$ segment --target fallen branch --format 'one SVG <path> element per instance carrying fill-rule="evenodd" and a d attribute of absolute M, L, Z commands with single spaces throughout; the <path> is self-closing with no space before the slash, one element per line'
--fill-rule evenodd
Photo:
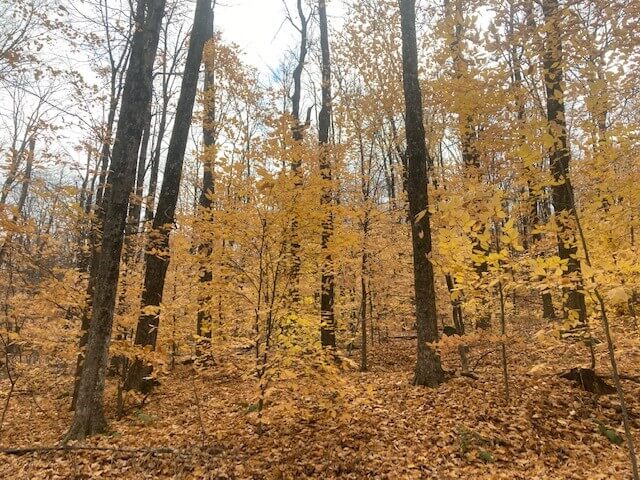
<path fill-rule="evenodd" d="M 417 339 L 417 335 L 406 335 L 402 336 L 389 336 L 386 338 L 391 339 L 410 340 L 414 340 Z"/>
<path fill-rule="evenodd" d="M 104 447 L 72 446 L 66 445 L 68 446 L 40 446 L 17 448 L 12 448 L 0 449 L 0 454 L 15 455 L 19 456 L 31 453 L 42 453 L 64 451 L 104 451 L 120 453 L 141 454 L 173 454 L 184 453 L 178 450 L 166 447 L 154 448 L 126 448 Z"/>

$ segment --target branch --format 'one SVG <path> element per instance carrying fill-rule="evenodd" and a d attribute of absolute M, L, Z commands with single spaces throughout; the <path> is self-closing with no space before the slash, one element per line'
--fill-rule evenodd
<path fill-rule="evenodd" d="M 121 453 L 140 454 L 138 453 L 149 454 L 173 454 L 184 453 L 180 451 L 172 448 L 165 447 L 155 448 L 142 448 L 134 449 L 107 447 L 94 447 L 72 446 L 33 446 L 35 447 L 12 448 L 0 449 L 0 454 L 14 455 L 19 456 L 31 453 L 42 453 L 64 451 L 105 451 Z"/>

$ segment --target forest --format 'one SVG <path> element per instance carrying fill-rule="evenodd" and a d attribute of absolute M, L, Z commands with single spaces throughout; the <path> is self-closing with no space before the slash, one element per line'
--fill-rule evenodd
<path fill-rule="evenodd" d="M 640 135 L 640 0 L 0 0 L 0 479 L 640 479 L 636 449 L 640 447 Z"/>

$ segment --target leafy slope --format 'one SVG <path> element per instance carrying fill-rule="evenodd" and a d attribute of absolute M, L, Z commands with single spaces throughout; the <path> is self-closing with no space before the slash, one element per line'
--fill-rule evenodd
<path fill-rule="evenodd" d="M 488 348 L 473 349 L 472 364 L 478 361 L 479 380 L 455 376 L 436 391 L 410 386 L 414 350 L 412 341 L 395 339 L 373 348 L 373 371 L 365 373 L 345 369 L 340 386 L 321 390 L 313 380 L 280 381 L 264 414 L 264 434 L 256 434 L 255 379 L 245 376 L 251 356 L 237 352 L 230 362 L 199 371 L 182 365 L 167 376 L 142 411 L 131 409 L 125 418 L 111 423 L 113 434 L 93 439 L 85 445 L 115 448 L 109 451 L 42 452 L 17 456 L 0 454 L 0 478 L 432 478 L 585 479 L 629 477 L 626 450 L 610 442 L 600 430 L 598 422 L 614 430 L 620 428 L 615 396 L 596 398 L 554 375 L 586 357 L 586 350 L 578 344 L 557 343 L 543 344 L 512 343 L 509 349 L 512 401 L 506 407 L 502 394 L 499 353 Z M 35 373 L 29 381 L 31 392 L 21 389 L 12 402 L 0 439 L 4 447 L 56 444 L 71 421 L 66 394 L 71 388 L 70 377 L 58 377 L 52 369 Z M 623 368 L 628 375 L 639 365 L 635 342 L 618 335 Z M 640 413 L 640 390 L 635 382 L 624 382 L 633 416 Z M 455 355 L 444 352 L 445 367 L 452 370 L 458 365 Z M 151 449 L 170 446 L 174 452 L 130 452 L 135 448 Z M 597 346 L 600 365 L 606 365 L 604 346 Z M 636 441 L 640 440 L 640 430 L 634 417 Z"/>

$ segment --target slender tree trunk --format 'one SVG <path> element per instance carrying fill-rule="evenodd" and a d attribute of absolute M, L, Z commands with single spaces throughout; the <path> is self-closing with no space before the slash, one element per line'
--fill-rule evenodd
<path fill-rule="evenodd" d="M 415 0 L 399 0 L 400 8 L 402 36 L 403 80 L 405 102 L 408 170 L 407 182 L 412 233 L 417 335 L 417 357 L 414 384 L 435 387 L 445 379 L 438 354 L 428 343 L 438 341 L 436 304 L 433 267 L 430 259 L 431 247 L 431 234 L 428 198 L 428 181 L 427 174 L 428 152 L 426 148 L 421 93 L 418 75 L 418 63 L 415 21 Z"/>
<path fill-rule="evenodd" d="M 141 216 L 144 188 L 145 174 L 147 170 L 147 156 L 151 132 L 151 122 L 152 118 L 151 103 L 150 103 L 145 115 L 145 122 L 144 133 L 140 149 L 136 177 L 136 183 L 134 199 L 131 203 L 129 211 L 128 234 L 132 236 L 140 233 L 140 228 Z"/>
<path fill-rule="evenodd" d="M 510 50 L 512 70 L 512 78 L 513 86 L 516 90 L 516 97 L 517 119 L 520 127 L 524 127 L 526 122 L 525 116 L 526 112 L 524 95 L 522 91 L 523 87 L 522 54 L 523 56 L 524 46 L 519 46 L 513 42 Z M 533 227 L 540 223 L 540 216 L 538 212 L 538 206 L 541 198 L 532 194 L 531 182 L 528 181 L 527 189 L 529 202 L 528 211 L 523 217 L 524 228 L 523 247 L 528 251 L 531 245 L 541 238 L 540 234 L 531 234 Z M 556 315 L 551 293 L 547 291 L 541 294 L 542 302 L 542 314 L 544 319 L 555 319 Z M 536 26 L 531 4 L 527 1 L 522 5 L 525 15 L 524 22 L 528 32 L 533 34 Z M 517 9 L 519 5 L 517 0 L 509 0 L 509 34 L 514 36 Z M 525 144 L 526 139 L 523 133 L 520 143 Z"/>
<path fill-rule="evenodd" d="M 307 112 L 307 122 L 303 124 L 300 117 L 300 108 L 302 88 L 302 74 L 304 69 L 308 48 L 308 26 L 309 18 L 304 15 L 302 4 L 302 0 L 297 0 L 297 8 L 300 21 L 300 44 L 298 58 L 298 62 L 293 73 L 293 79 L 294 87 L 292 97 L 292 116 L 293 122 L 291 128 L 292 135 L 294 142 L 301 143 L 304 138 L 304 128 L 309 121 L 311 109 Z M 297 306 L 300 302 L 299 281 L 301 265 L 300 252 L 301 247 L 298 230 L 298 223 L 297 212 L 294 211 L 291 227 L 290 256 L 291 256 L 291 283 L 290 294 L 292 303 Z M 294 178 L 295 186 L 298 190 L 302 185 L 302 161 L 299 157 L 292 162 L 292 171 Z"/>
<path fill-rule="evenodd" d="M 320 26 L 320 37 L 322 60 L 322 85 L 321 89 L 322 105 L 319 116 L 320 171 L 324 184 L 321 200 L 321 204 L 326 210 L 325 217 L 322 227 L 321 246 L 324 258 L 322 266 L 321 285 L 321 346 L 336 348 L 336 323 L 334 309 L 334 279 L 332 255 L 329 248 L 333 232 L 333 224 L 334 220 L 332 206 L 333 200 L 331 154 L 329 150 L 329 133 L 331 121 L 332 100 L 331 95 L 331 65 L 326 4 L 326 0 L 319 0 L 318 7 Z"/>
<path fill-rule="evenodd" d="M 165 0 L 140 0 L 136 10 L 136 28 L 133 36 L 130 62 L 125 81 L 120 115 L 112 157 L 112 162 L 103 202 L 105 211 L 100 259 L 96 273 L 97 280 L 93 303 L 93 312 L 87 335 L 86 354 L 79 383 L 73 421 L 65 440 L 81 439 L 106 430 L 106 421 L 103 408 L 104 385 L 113 320 L 124 231 L 128 210 L 129 197 L 132 191 L 139 147 L 144 127 L 144 114 L 151 99 L 153 66 L 164 12 Z"/>
<path fill-rule="evenodd" d="M 89 272 L 86 294 L 86 302 L 82 311 L 81 326 L 80 351 L 77 358 L 75 375 L 74 390 L 72 397 L 71 409 L 74 410 L 77 401 L 79 385 L 84 359 L 84 349 L 87 343 L 89 326 L 92 317 L 93 301 L 101 255 L 99 244 L 103 235 L 103 226 L 105 219 L 105 212 L 103 203 L 111 158 L 111 150 L 113 138 L 113 128 L 120 99 L 123 93 L 123 76 L 130 60 L 132 49 L 131 42 L 127 42 L 117 62 L 115 61 L 110 45 L 109 56 L 111 64 L 109 108 L 104 131 L 101 141 L 98 181 L 94 199 L 94 216 L 91 220 L 89 227 L 89 253 L 83 263 L 82 267 Z M 89 214 L 92 206 L 91 202 L 87 202 L 85 213 Z"/>
<path fill-rule="evenodd" d="M 211 30 L 211 0 L 197 0 L 193 26 L 176 113 L 157 210 L 154 218 L 152 238 L 145 254 L 145 274 L 140 313 L 136 330 L 135 345 L 156 347 L 159 321 L 159 310 L 162 299 L 167 270 L 170 258 L 168 254 L 170 233 L 173 227 L 182 173 L 182 169 L 192 118 L 204 45 Z M 131 367 L 125 387 L 129 389 L 145 390 L 150 386 L 150 382 L 143 382 L 143 377 L 147 376 L 151 370 L 138 358 Z M 150 307 L 155 307 L 155 311 L 149 311 Z"/>
<path fill-rule="evenodd" d="M 364 210 L 364 217 L 362 223 L 362 242 L 361 265 L 361 294 L 360 317 L 362 342 L 361 343 L 361 371 L 367 371 L 368 367 L 367 336 L 367 302 L 371 294 L 367 287 L 368 271 L 369 273 L 368 239 L 370 223 L 369 212 L 370 185 L 365 168 L 365 161 L 364 146 L 362 140 L 362 136 L 358 133 L 360 149 L 360 166 L 361 190 Z M 371 337 L 370 341 L 372 346 L 374 341 L 373 328 L 373 319 L 371 318 L 370 326 L 371 332 Z M 371 156 L 369 156 L 368 168 L 369 174 L 371 169 Z M 371 315 L 372 308 L 368 311 Z"/>
<path fill-rule="evenodd" d="M 454 298 L 453 295 L 460 295 L 461 292 L 455 292 L 455 282 L 451 274 L 447 274 L 445 278 L 448 290 L 451 296 L 452 315 L 455 329 L 457 334 L 462 337 L 465 333 L 465 327 L 462 306 L 462 302 L 460 298 Z M 461 345 L 458 349 L 461 362 L 461 370 L 463 374 L 469 373 L 468 352 L 469 348 L 465 345 Z"/>
<path fill-rule="evenodd" d="M 35 137 L 32 136 L 28 142 L 28 149 L 26 153 L 26 164 L 19 197 L 15 209 L 15 213 L 12 217 L 12 222 L 17 223 L 22 216 L 27 197 L 32 174 L 35 151 Z M 0 267 L 2 264 L 6 253 L 12 241 L 12 235 L 10 231 L 0 246 Z"/>
<path fill-rule="evenodd" d="M 149 184 L 146 197 L 145 206 L 145 214 L 144 216 L 145 222 L 151 222 L 154 217 L 155 201 L 157 189 L 159 173 L 160 155 L 161 144 L 164 133 L 166 118 L 160 121 L 161 122 L 158 133 L 158 138 L 151 165 L 150 172 Z M 166 108 L 162 115 L 166 117 Z"/>
<path fill-rule="evenodd" d="M 215 186 L 214 182 L 215 154 L 216 132 L 216 99 L 212 98 L 210 102 L 205 106 L 203 125 L 203 143 L 204 147 L 203 158 L 203 182 L 202 189 L 199 199 L 199 215 L 208 220 L 211 212 L 212 202 L 211 197 L 214 193 Z M 201 292 L 199 298 L 199 307 L 197 315 L 196 333 L 198 337 L 212 338 L 212 317 L 210 309 L 211 296 L 206 291 L 213 279 L 212 271 L 208 264 L 208 258 L 212 251 L 212 246 L 209 241 L 198 245 L 198 251 L 202 258 L 200 267 L 201 271 L 199 279 Z M 213 89 L 215 82 L 215 66 L 205 58 L 204 85 L 204 92 L 208 92 Z M 211 21 L 207 26 L 208 30 L 206 34 L 207 38 L 213 38 L 213 18 L 216 0 L 214 0 L 211 15 Z M 200 355 L 200 349 L 196 348 L 197 352 Z"/>
<path fill-rule="evenodd" d="M 88 271 L 89 262 L 90 258 L 86 249 L 86 243 L 88 239 L 90 225 L 89 216 L 93 195 L 93 189 L 94 185 L 90 183 L 92 155 L 92 149 L 87 147 L 87 160 L 85 174 L 83 178 L 82 186 L 79 199 L 79 209 L 83 214 L 78 223 L 77 256 L 75 263 L 79 271 L 85 273 Z"/>
<path fill-rule="evenodd" d="M 367 270 L 368 256 L 366 252 L 366 243 L 365 241 L 361 262 L 361 299 L 360 310 L 361 336 L 361 359 L 360 368 L 363 372 L 368 370 L 367 341 L 367 307 L 368 293 L 366 280 Z M 373 343 L 373 335 L 370 342 Z M 365 228 L 364 234 L 367 233 Z"/>
<path fill-rule="evenodd" d="M 552 198 L 558 229 L 558 254 L 561 259 L 567 261 L 567 269 L 565 275 L 572 278 L 575 286 L 564 291 L 564 304 L 565 316 L 574 311 L 581 325 L 586 323 L 586 307 L 584 295 L 580 290 L 581 268 L 577 253 L 577 244 L 573 216 L 574 209 L 573 190 L 569 175 L 569 167 L 571 156 L 567 134 L 564 98 L 563 50 L 562 46 L 558 4 L 558 0 L 543 0 L 546 36 L 544 61 L 547 115 L 549 133 L 553 139 L 554 143 L 550 150 L 550 161 L 551 171 L 557 184 L 552 185 Z"/>
<path fill-rule="evenodd" d="M 154 215 L 155 203 L 158 183 L 160 160 L 163 141 L 165 136 L 168 117 L 168 109 L 171 96 L 169 89 L 169 77 L 175 73 L 173 64 L 167 72 L 167 63 L 165 59 L 162 64 L 162 101 L 156 139 L 151 162 L 149 185 L 146 197 L 145 206 L 145 222 L 152 222 Z M 168 56 L 167 38 L 167 34 L 165 30 L 164 47 L 164 54 Z"/>
<path fill-rule="evenodd" d="M 462 111 L 458 113 L 458 135 L 460 139 L 462 158 L 465 169 L 465 174 L 468 182 L 481 186 L 476 191 L 482 191 L 482 183 L 481 160 L 476 145 L 478 139 L 473 114 Z M 463 23 L 463 0 L 454 0 L 454 5 L 450 4 L 449 0 L 445 0 L 445 7 L 448 17 L 452 19 L 452 39 L 449 48 L 453 64 L 453 74 L 456 81 L 460 84 L 468 75 L 468 65 L 463 53 L 465 27 Z M 483 247 L 477 236 L 482 235 L 488 226 L 478 222 L 478 232 L 475 239 L 472 236 L 474 253 L 485 257 L 489 254 L 488 249 Z M 491 325 L 491 315 L 487 308 L 481 308 L 476 324 L 480 329 L 488 329 Z M 475 272 L 480 280 L 486 273 L 488 264 L 484 261 L 475 265 Z M 486 297 L 483 303 L 488 303 Z"/>

